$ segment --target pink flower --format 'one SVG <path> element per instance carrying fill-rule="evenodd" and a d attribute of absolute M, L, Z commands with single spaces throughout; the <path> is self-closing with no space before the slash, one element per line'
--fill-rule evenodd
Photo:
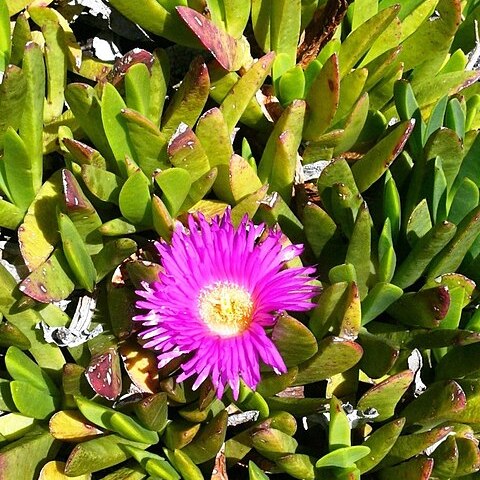
<path fill-rule="evenodd" d="M 237 228 L 232 223 L 229 209 L 222 218 L 216 217 L 209 223 L 200 213 L 198 222 L 190 215 L 188 220 L 189 232 L 180 227 L 174 232 L 171 244 L 162 241 L 157 244 L 163 270 L 157 282 L 144 285 L 145 290 L 136 292 L 144 299 L 137 301 L 137 307 L 149 311 L 133 318 L 143 323 L 140 335 L 146 342 L 145 347 L 158 351 L 159 368 L 182 354 L 191 354 L 181 367 L 177 382 L 196 376 L 193 388 L 197 389 L 206 378 L 210 376 L 220 399 L 228 383 L 237 399 L 240 378 L 253 390 L 260 381 L 260 361 L 269 366 L 278 374 L 286 371 L 285 363 L 267 333 L 276 323 L 278 313 L 286 310 L 303 312 L 313 307 L 311 300 L 318 290 L 311 282 L 315 268 L 285 268 L 285 262 L 299 255 L 304 248 L 300 245 L 283 246 L 281 242 L 282 233 L 278 230 L 267 229 L 264 224 L 256 225 L 245 217 Z"/>

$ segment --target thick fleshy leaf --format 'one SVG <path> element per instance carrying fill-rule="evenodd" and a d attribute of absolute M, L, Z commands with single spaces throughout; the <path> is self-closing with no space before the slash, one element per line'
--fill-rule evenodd
<path fill-rule="evenodd" d="M 333 125 L 342 125 L 346 130 L 348 123 L 348 119 L 344 122 L 345 119 L 350 113 L 360 99 L 360 97 L 365 89 L 365 85 L 369 72 L 364 68 L 358 68 L 353 70 L 342 79 L 339 86 L 340 92 L 338 103 L 338 107 L 332 122 Z M 365 98 L 363 102 L 369 104 L 368 94 L 362 98 Z M 339 146 L 335 150 L 341 151 Z M 343 138 L 341 143 L 346 142 Z"/>
<path fill-rule="evenodd" d="M 57 453 L 61 443 L 55 440 L 46 429 L 39 427 L 22 438 L 0 449 L 0 463 L 2 475 L 13 478 L 18 477 L 19 474 L 26 478 L 35 478 L 39 463 L 53 458 Z"/>
<path fill-rule="evenodd" d="M 428 480 L 432 472 L 434 464 L 434 460 L 423 455 L 417 457 L 394 467 L 387 468 L 379 472 L 378 480 L 389 480 L 393 478 L 401 478 L 405 480 Z"/>
<path fill-rule="evenodd" d="M 179 128 L 168 144 L 168 153 L 170 161 L 174 167 L 182 168 L 188 171 L 191 177 L 192 182 L 196 181 L 210 170 L 210 166 L 207 155 L 197 137 L 191 128 L 182 126 L 184 127 Z"/>
<path fill-rule="evenodd" d="M 49 258 L 35 269 L 23 280 L 19 286 L 19 290 L 23 293 L 42 303 L 46 303 L 63 300 L 71 294 L 75 286 L 72 279 L 73 275 L 64 254 L 61 249 L 56 249 Z"/>
<path fill-rule="evenodd" d="M 400 436 L 388 454 L 383 461 L 381 465 L 385 467 L 397 464 L 423 452 L 429 447 L 433 446 L 438 442 L 445 439 L 453 432 L 453 428 L 450 426 L 444 426 L 435 428 L 423 433 L 416 433 Z"/>
<path fill-rule="evenodd" d="M 343 132 L 339 137 L 338 141 L 334 147 L 333 154 L 337 155 L 350 150 L 358 140 L 363 129 L 366 124 L 369 107 L 369 96 L 365 93 L 360 97 L 355 105 L 349 110 L 350 114 L 346 119 L 343 128 Z"/>
<path fill-rule="evenodd" d="M 461 378 L 474 373 L 480 370 L 475 359 L 478 358 L 478 353 L 480 350 L 480 343 L 474 343 L 470 345 L 452 347 L 441 359 L 436 367 L 436 375 L 438 379 Z"/>
<path fill-rule="evenodd" d="M 116 432 L 128 440 L 148 444 L 153 444 L 157 443 L 159 439 L 158 434 L 144 427 L 132 417 L 113 409 L 96 403 L 81 397 L 74 397 L 80 411 L 89 421 L 103 428 Z"/>
<path fill-rule="evenodd" d="M 353 228 L 345 260 L 354 266 L 357 278 L 357 282 L 360 299 L 364 299 L 368 291 L 368 285 L 371 272 L 371 254 L 370 250 L 371 244 L 371 235 L 372 221 L 366 202 L 360 206 Z"/>
<path fill-rule="evenodd" d="M 150 188 L 150 183 L 145 175 L 140 170 L 131 175 L 123 185 L 119 195 L 119 205 L 123 216 L 128 220 L 134 224 L 139 224 L 145 226 L 151 225 L 152 221 L 151 201 Z"/>
<path fill-rule="evenodd" d="M 206 406 L 199 406 L 199 404 L 195 402 L 179 409 L 179 413 L 181 417 L 193 423 L 199 423 L 207 421 L 211 419 L 222 410 L 226 407 L 223 402 L 217 399 L 215 399 Z M 266 412 L 268 417 L 268 407 L 260 394 L 255 393 L 250 389 L 246 388 L 242 384 L 240 388 L 248 391 L 244 398 L 240 398 L 235 402 L 239 407 L 241 409 L 250 409 L 250 402 L 252 405 L 252 410 L 259 406 L 262 412 Z M 263 419 L 265 415 L 261 413 L 260 415 Z"/>
<path fill-rule="evenodd" d="M 317 303 L 317 305 L 311 315 L 309 327 L 318 340 L 322 339 L 327 331 L 334 325 L 340 323 L 345 311 L 346 305 L 348 282 L 339 282 L 331 285 L 327 288 L 323 290 Z"/>
<path fill-rule="evenodd" d="M 124 343 L 118 348 L 126 371 L 135 386 L 143 392 L 150 393 L 155 393 L 158 388 L 158 377 L 157 360 L 153 351 L 141 348 L 135 343 Z"/>
<path fill-rule="evenodd" d="M 285 315 L 280 317 L 272 331 L 272 339 L 279 351 L 284 361 L 287 366 L 295 366 L 311 357 L 317 352 L 318 348 L 316 340 L 312 333 L 299 321 L 292 317 Z"/>
<path fill-rule="evenodd" d="M 230 160 L 227 172 L 221 165 L 219 168 L 222 176 L 216 184 L 215 190 L 221 199 L 237 203 L 262 188 L 262 182 L 258 177 L 256 173 L 245 159 L 237 154 L 233 154 Z M 227 183 L 226 172 L 228 175 L 228 185 Z"/>
<path fill-rule="evenodd" d="M 7 192 L 13 201 L 21 210 L 26 211 L 35 197 L 35 188 L 31 160 L 25 144 L 19 135 L 10 127 L 9 126 L 3 138 L 3 167 L 5 171 L 5 180 L 8 187 Z"/>
<path fill-rule="evenodd" d="M 231 215 L 232 221 L 235 225 L 239 225 L 242 218 L 247 214 L 249 218 L 253 218 L 259 207 L 260 202 L 264 200 L 267 194 L 268 189 L 268 185 L 264 185 L 254 192 L 247 195 L 241 200 L 232 208 Z"/>
<path fill-rule="evenodd" d="M 118 169 L 122 176 L 126 176 L 125 157 L 135 158 L 133 151 L 133 146 L 128 133 L 127 122 L 121 113 L 126 107 L 125 103 L 116 88 L 111 83 L 106 83 L 103 90 L 102 99 L 101 115 L 103 125 L 107 139 L 117 163 Z"/>
<path fill-rule="evenodd" d="M 373 420 L 375 421 L 382 421 L 392 417 L 394 413 L 396 406 L 412 382 L 414 377 L 413 372 L 409 370 L 406 370 L 390 377 L 367 391 L 360 399 L 357 404 L 357 408 L 364 410 L 371 408 L 375 408 L 380 415 Z"/>
<path fill-rule="evenodd" d="M 2 83 L 0 83 L 0 108 L 3 113 L 0 122 L 0 147 L 3 148 L 3 137 L 8 127 L 12 127 L 16 131 L 20 124 L 21 118 L 21 114 L 25 100 L 26 80 L 24 75 L 21 69 L 14 65 L 10 65 L 5 68 Z"/>
<path fill-rule="evenodd" d="M 39 474 L 38 480 L 64 480 L 70 478 L 73 480 L 91 480 L 91 474 L 89 473 L 80 476 L 70 477 L 65 476 L 65 462 L 57 461 L 50 461 L 44 465 Z"/>
<path fill-rule="evenodd" d="M 104 352 L 93 356 L 89 363 L 85 373 L 87 379 L 94 391 L 98 394 L 110 400 L 114 400 L 121 394 L 122 382 L 119 357 L 116 348 L 109 348 Z"/>
<path fill-rule="evenodd" d="M 381 378 L 390 370 L 395 363 L 400 353 L 400 349 L 387 340 L 379 338 L 369 333 L 365 330 L 361 330 L 359 337 L 359 341 L 364 351 L 364 353 L 360 363 L 360 369 L 372 378 Z"/>
<path fill-rule="evenodd" d="M 288 454 L 276 459 L 276 464 L 285 472 L 295 478 L 300 479 L 311 480 L 315 479 L 314 462 L 313 458 L 307 455 L 303 454 Z"/>
<path fill-rule="evenodd" d="M 224 410 L 219 413 L 206 425 L 202 427 L 198 434 L 191 443 L 190 443 L 182 450 L 197 464 L 202 463 L 215 457 L 225 439 L 228 413 Z"/>
<path fill-rule="evenodd" d="M 402 122 L 391 133 L 381 140 L 358 161 L 352 167 L 352 172 L 359 189 L 362 192 L 369 188 L 372 184 L 380 178 L 402 150 L 413 129 L 414 125 L 413 121 Z"/>
<path fill-rule="evenodd" d="M 332 211 L 332 200 L 328 201 L 327 194 L 332 191 L 333 187 L 338 186 L 342 186 L 346 187 L 354 199 L 352 203 L 352 211 L 355 218 L 358 209 L 362 203 L 362 199 L 357 187 L 356 183 L 351 170 L 345 159 L 339 158 L 332 161 L 323 169 L 317 183 L 318 192 L 328 212 Z"/>
<path fill-rule="evenodd" d="M 442 161 L 442 167 L 447 183 L 448 190 L 450 190 L 459 171 L 463 156 L 463 147 L 460 140 L 455 132 L 447 128 L 442 128 L 431 134 L 425 147 L 425 154 L 427 159 L 431 159 L 440 156 Z"/>
<path fill-rule="evenodd" d="M 135 313 L 135 303 L 136 297 L 133 290 L 121 284 L 120 285 L 112 283 L 107 284 L 108 299 L 107 297 L 108 313 L 111 321 L 112 331 L 113 333 L 118 339 L 123 340 L 127 338 L 132 332 L 133 328 L 133 322 L 132 318 Z M 127 273 L 129 270 L 127 266 Z"/>
<path fill-rule="evenodd" d="M 402 296 L 403 292 L 400 288 L 395 285 L 388 283 L 379 282 L 371 289 L 361 304 L 361 310 L 362 316 L 361 321 L 362 325 L 365 325 L 374 319 L 383 312 Z"/>
<path fill-rule="evenodd" d="M 162 117 L 162 126 L 161 131 L 168 137 L 174 134 L 181 122 L 192 128 L 200 115 L 208 97 L 210 86 L 210 80 L 208 70 L 202 58 L 199 57 L 191 63 L 190 68 L 181 85 L 173 97 Z"/>
<path fill-rule="evenodd" d="M 152 218 L 153 226 L 155 230 L 160 236 L 166 240 L 170 240 L 174 230 L 174 224 L 173 219 L 170 214 L 167 208 L 161 199 L 156 195 L 152 195 Z"/>
<path fill-rule="evenodd" d="M 366 456 L 370 453 L 370 447 L 363 445 L 357 445 L 337 449 L 321 457 L 316 463 L 316 468 L 333 467 L 347 468 L 354 464 L 357 461 Z"/>
<path fill-rule="evenodd" d="M 447 314 L 450 304 L 450 294 L 447 287 L 441 285 L 436 287 L 427 288 L 415 293 L 406 293 L 388 309 L 388 313 L 403 324 L 430 328 L 438 326 Z"/>
<path fill-rule="evenodd" d="M 256 391 L 260 393 L 263 397 L 267 397 L 272 396 L 284 390 L 292 384 L 296 377 L 298 370 L 296 367 L 292 367 L 285 374 L 279 375 L 275 373 L 262 373 L 262 379 L 256 388 Z"/>
<path fill-rule="evenodd" d="M 368 50 L 378 37 L 393 20 L 400 9 L 400 5 L 393 5 L 383 10 L 368 20 L 350 34 L 342 44 L 339 54 L 340 73 L 342 78 L 349 73 L 352 68 Z"/>
<path fill-rule="evenodd" d="M 295 385 L 301 385 L 315 382 L 326 379 L 334 375 L 348 370 L 352 367 L 357 364 L 361 357 L 363 352 L 359 344 L 349 340 L 330 336 L 319 342 L 318 351 L 313 357 L 299 365 L 299 370 L 295 381 Z"/>
<path fill-rule="evenodd" d="M 306 100 L 308 107 L 308 114 L 306 120 L 303 135 L 304 140 L 316 141 L 330 125 L 336 113 L 339 102 L 339 98 L 340 86 L 338 60 L 336 55 L 332 55 L 327 61 L 313 82 L 307 95 Z M 321 96 L 318 92 L 322 92 Z"/>
<path fill-rule="evenodd" d="M 360 470 L 362 474 L 368 472 L 380 463 L 380 462 L 388 453 L 397 440 L 402 430 L 406 419 L 400 418 L 384 425 L 373 432 L 363 444 L 364 445 L 370 448 L 370 454 L 357 461 L 356 465 Z"/>
<path fill-rule="evenodd" d="M 107 242 L 100 252 L 93 257 L 94 266 L 97 273 L 96 280 L 97 283 L 102 280 L 105 276 L 113 270 L 137 250 L 137 246 L 136 242 L 128 238 L 120 238 Z"/>
<path fill-rule="evenodd" d="M 66 137 L 62 137 L 61 141 L 63 145 L 68 151 L 72 156 L 74 161 L 80 165 L 90 165 L 99 169 L 106 170 L 107 166 L 105 158 L 96 150 L 88 145 L 76 140 Z"/>
<path fill-rule="evenodd" d="M 41 28 L 42 34 L 45 40 L 44 55 L 47 74 L 47 96 L 45 105 L 44 118 L 45 123 L 49 123 L 61 115 L 64 105 L 64 91 L 66 82 L 67 64 L 67 55 L 64 54 L 67 47 L 65 31 L 60 25 L 59 18 L 53 9 L 42 6 L 30 6 L 28 12 L 35 23 Z"/>
<path fill-rule="evenodd" d="M 190 458 L 181 450 L 177 449 L 173 451 L 163 448 L 165 454 L 171 463 L 175 468 L 182 476 L 182 478 L 189 478 L 192 480 L 204 480 L 204 477 L 201 471 Z"/>
<path fill-rule="evenodd" d="M 69 442 L 80 442 L 103 434 L 102 430 L 100 430 L 93 425 L 86 421 L 84 417 L 77 411 L 73 410 L 61 410 L 53 415 L 50 419 L 49 424 L 49 430 L 53 437 L 57 439 Z"/>
<path fill-rule="evenodd" d="M 2 441 L 7 440 L 11 442 L 22 437 L 30 431 L 34 429 L 38 421 L 30 417 L 21 414 L 17 412 L 2 415 L 0 422 L 0 434 L 2 438 Z M 15 408 L 14 403 L 12 408 Z M 8 382 L 6 382 L 9 388 Z"/>
<path fill-rule="evenodd" d="M 156 125 L 146 117 L 129 108 L 121 110 L 122 117 L 125 119 L 130 140 L 135 153 L 135 160 L 147 177 L 149 177 L 158 169 L 165 169 L 170 167 L 167 156 L 167 147 L 168 139 L 166 135 L 162 134 Z"/>
<path fill-rule="evenodd" d="M 178 449 L 182 449 L 192 441 L 199 431 L 201 426 L 200 423 L 193 423 L 182 420 L 176 420 L 178 421 L 168 423 L 163 434 L 163 441 L 168 448 L 173 450 Z"/>
<path fill-rule="evenodd" d="M 63 195 L 62 190 L 61 172 L 57 171 L 44 183 L 26 214 L 23 224 L 18 228 L 19 244 L 23 258 L 29 269 L 33 270 L 41 265 L 52 253 L 59 238 L 56 216 L 52 214 L 60 204 Z"/>
<path fill-rule="evenodd" d="M 95 89 L 88 85 L 80 83 L 70 83 L 65 90 L 65 94 L 66 100 L 82 129 L 105 158 L 112 169 L 114 173 L 119 173 L 117 161 L 108 142 L 102 121 L 101 102 Z M 124 155 L 119 160 L 124 161 Z M 117 114 L 121 114 L 118 110 Z"/>
<path fill-rule="evenodd" d="M 39 366 L 17 347 L 10 347 L 5 356 L 5 365 L 10 376 L 15 380 L 27 383 L 38 389 L 46 392 L 53 396 L 58 396 L 59 392 L 55 384 L 45 371 L 40 368 Z"/>
<path fill-rule="evenodd" d="M 330 400 L 329 411 L 330 417 L 328 431 L 328 442 L 330 451 L 336 450 L 351 446 L 351 430 L 348 418 L 343 406 L 342 401 L 334 396 L 332 396 Z"/>
<path fill-rule="evenodd" d="M 252 444 L 254 448 L 267 458 L 274 460 L 286 454 L 295 452 L 298 444 L 296 440 L 291 436 L 281 431 L 274 428 L 264 428 L 253 432 L 251 435 Z"/>
<path fill-rule="evenodd" d="M 170 214 L 174 216 L 178 213 L 181 207 L 184 203 L 187 197 L 191 187 L 192 180 L 189 172 L 182 168 L 171 168 L 160 172 L 154 177 L 156 182 L 162 191 L 162 200 L 166 206 Z"/>
<path fill-rule="evenodd" d="M 431 261 L 445 246 L 453 237 L 457 230 L 456 226 L 452 223 L 445 221 L 437 224 L 428 232 L 417 241 L 407 257 L 401 264 L 396 271 L 392 281 L 396 285 L 402 288 L 406 288 L 418 280 Z"/>
<path fill-rule="evenodd" d="M 95 267 L 87 249 L 87 247 L 80 234 L 73 222 L 66 214 L 58 213 L 58 226 L 63 247 L 64 254 L 70 268 L 73 273 L 74 277 L 80 286 L 90 292 L 94 289 L 96 274 Z"/>
<path fill-rule="evenodd" d="M 234 71 L 239 69 L 242 65 L 242 45 L 237 43 L 235 39 L 224 30 L 220 28 L 213 22 L 192 8 L 182 6 L 178 6 L 176 9 L 180 17 L 205 48 L 210 51 L 219 64 L 228 71 Z"/>
<path fill-rule="evenodd" d="M 73 223 L 81 238 L 85 243 L 86 248 L 89 254 L 93 255 L 99 252 L 103 245 L 101 236 L 97 229 L 102 223 L 100 217 L 91 203 L 83 192 L 78 182 L 70 170 L 63 169 L 62 172 L 62 180 L 66 210 L 66 212 Z"/>
<path fill-rule="evenodd" d="M 309 203 L 305 206 L 304 213 L 304 227 L 306 236 L 309 244 L 316 258 L 319 258 L 324 248 L 327 248 L 328 243 L 331 242 L 334 237 L 337 227 L 335 223 L 327 213 L 321 208 L 315 204 Z"/>
<path fill-rule="evenodd" d="M 408 220 L 406 228 L 406 234 L 407 240 L 412 246 L 429 231 L 432 229 L 432 222 L 427 202 L 428 201 L 424 198 L 415 206 Z"/>
<path fill-rule="evenodd" d="M 226 96 L 222 99 L 220 108 L 231 133 L 242 116 L 250 102 L 263 83 L 270 71 L 275 55 L 273 52 L 267 54 L 254 63 L 250 68 L 237 82 L 230 90 Z"/>
<path fill-rule="evenodd" d="M 431 455 L 434 460 L 434 474 L 446 477 L 451 477 L 456 474 L 459 458 L 459 452 L 455 436 L 449 436 L 439 445 Z"/>
<path fill-rule="evenodd" d="M 219 168 L 218 183 L 222 177 L 222 168 L 227 170 L 230 159 L 234 152 L 231 139 L 226 121 L 220 109 L 216 107 L 210 109 L 201 116 L 197 124 L 195 131 L 196 135 L 200 142 L 208 158 L 210 166 Z M 215 131 L 215 136 L 211 136 L 213 131 Z"/>
<path fill-rule="evenodd" d="M 163 37 L 173 42 L 177 42 L 185 46 L 198 48 L 198 43 L 191 33 L 180 20 L 174 9 L 177 3 L 168 1 L 160 3 L 154 0 L 147 0 L 141 5 L 133 5 L 129 0 L 113 0 L 111 5 L 126 17 L 146 30 Z"/>
<path fill-rule="evenodd" d="M 22 68 L 26 81 L 25 101 L 19 128 L 19 134 L 25 144 L 28 154 L 30 165 L 34 190 L 37 193 L 42 185 L 43 163 L 43 118 L 45 98 L 44 96 L 45 88 L 45 71 L 44 60 L 40 46 L 33 42 L 29 42 L 25 47 L 25 51 L 22 63 Z"/>
<path fill-rule="evenodd" d="M 266 222 L 269 225 L 279 224 L 282 230 L 293 243 L 303 243 L 305 239 L 304 238 L 303 229 L 301 223 L 280 195 L 273 193 L 273 194 L 260 203 L 259 209 L 257 213 L 259 219 Z"/>
<path fill-rule="evenodd" d="M 263 471 L 263 470 L 258 467 L 254 462 L 250 461 L 249 462 L 248 466 L 249 476 L 249 480 L 268 480 L 269 478 Z"/>
<path fill-rule="evenodd" d="M 164 458 L 152 453 L 136 447 L 126 445 L 125 448 L 143 467 L 147 472 L 149 474 L 155 477 L 161 478 L 165 480 L 180 480 L 180 477 L 177 472 L 168 461 L 167 462 Z"/>
<path fill-rule="evenodd" d="M 13 402 L 20 413 L 26 416 L 40 420 L 44 420 L 51 416 L 56 411 L 60 405 L 59 397 L 53 397 L 43 390 L 38 389 L 26 382 L 15 380 L 10 382 L 10 386 Z M 34 398 L 35 402 L 30 401 Z"/>
<path fill-rule="evenodd" d="M 15 346 L 23 350 L 27 350 L 31 347 L 31 343 L 25 335 L 16 327 L 12 324 L 7 321 L 2 321 L 0 324 L 0 346 L 7 348 L 11 346 Z M 0 406 L 0 409 L 5 409 Z"/>
<path fill-rule="evenodd" d="M 109 435 L 104 437 L 95 438 L 79 444 L 73 449 L 68 458 L 66 463 L 65 472 L 68 477 L 81 475 L 98 471 L 121 463 L 128 459 L 130 455 L 124 448 L 125 445 L 130 445 L 144 449 L 149 445 L 136 442 L 132 442 L 117 435 Z"/>
<path fill-rule="evenodd" d="M 467 404 L 467 400 L 465 392 L 457 382 L 450 380 L 451 381 L 433 383 L 420 397 L 409 403 L 401 413 L 406 419 L 407 425 L 421 425 L 423 430 L 426 430 L 445 421 L 456 419 L 458 414 L 461 415 Z"/>
<path fill-rule="evenodd" d="M 464 218 L 458 226 L 454 237 L 435 258 L 432 262 L 427 272 L 429 278 L 434 278 L 444 273 L 455 272 L 460 265 L 465 255 L 477 237 L 480 232 L 480 223 L 478 220 L 480 216 L 480 207 L 477 207 Z"/>
<path fill-rule="evenodd" d="M 479 204 L 480 198 L 478 187 L 469 177 L 463 179 L 463 180 L 456 191 L 452 201 L 448 215 L 448 220 L 456 224 L 460 223 L 468 214 L 471 211 Z"/>
<path fill-rule="evenodd" d="M 17 285 L 16 281 L 1 263 L 0 265 L 0 311 L 10 323 L 20 330 L 23 335 L 30 341 L 31 345 L 29 350 L 40 367 L 48 370 L 51 374 L 57 378 L 60 376 L 65 360 L 59 347 L 55 345 L 46 343 L 43 339 L 39 330 L 34 327 L 42 320 L 42 316 L 35 310 L 31 308 L 18 311 L 15 305 L 19 297 L 16 289 Z"/>
<path fill-rule="evenodd" d="M 19 208 L 11 203 L 4 200 L 0 198 L 0 226 L 12 230 L 16 230 L 22 222 L 24 218 L 24 212 Z"/>

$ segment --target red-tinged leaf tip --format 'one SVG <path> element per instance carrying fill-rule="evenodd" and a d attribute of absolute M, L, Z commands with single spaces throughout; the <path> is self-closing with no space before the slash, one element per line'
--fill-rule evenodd
<path fill-rule="evenodd" d="M 192 129 L 186 126 L 183 128 L 179 128 L 175 134 L 173 135 L 167 148 L 167 153 L 171 156 L 175 155 L 179 151 L 186 148 L 193 148 L 197 142 L 197 138 Z"/>
<path fill-rule="evenodd" d="M 205 48 L 210 51 L 215 58 L 222 67 L 229 71 L 234 70 L 234 64 L 237 48 L 237 44 L 236 40 L 223 30 L 222 30 L 207 18 L 195 10 L 188 7 L 178 6 L 176 9 L 180 17 Z"/>
<path fill-rule="evenodd" d="M 68 210 L 90 209 L 90 203 L 86 199 L 77 181 L 72 173 L 66 169 L 62 169 L 62 181 L 66 206 Z"/>
<path fill-rule="evenodd" d="M 153 64 L 154 60 L 153 54 L 145 50 L 139 48 L 135 48 L 116 60 L 111 71 L 108 73 L 108 81 L 116 85 L 122 80 L 130 67 L 136 64 L 141 63 L 145 64 L 148 68 L 150 70 Z"/>

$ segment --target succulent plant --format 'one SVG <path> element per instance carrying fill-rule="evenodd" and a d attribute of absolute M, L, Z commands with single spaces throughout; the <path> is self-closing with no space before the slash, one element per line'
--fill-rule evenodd
<path fill-rule="evenodd" d="M 0 479 L 124 479 L 281 478 L 316 479 L 472 479 L 480 475 L 480 364 L 479 270 L 480 262 L 480 179 L 477 163 L 480 152 L 480 84 L 477 0 L 340 1 L 328 0 L 181 0 L 84 2 L 0 0 L 0 224 L 2 237 L 0 271 Z M 138 292 L 162 278 L 166 268 L 156 246 L 194 236 L 196 222 L 222 230 L 229 221 L 229 229 L 259 230 L 260 241 L 274 231 L 277 251 L 296 253 L 281 258 L 287 272 L 315 270 L 313 309 L 287 307 L 265 327 L 270 342 L 284 364 L 266 360 L 258 381 L 249 381 L 241 368 L 225 377 L 238 380 L 222 394 L 213 374 L 177 380 L 188 359 L 184 351 L 159 364 L 156 351 L 145 347 L 141 325 L 133 320 L 142 306 Z M 143 31 L 149 41 L 109 62 L 90 55 L 80 24 L 95 8 Z M 109 26 L 122 44 L 128 34 L 109 22 Z"/>

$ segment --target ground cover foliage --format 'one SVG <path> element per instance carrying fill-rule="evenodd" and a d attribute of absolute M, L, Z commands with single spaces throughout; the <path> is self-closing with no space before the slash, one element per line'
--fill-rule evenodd
<path fill-rule="evenodd" d="M 480 101 L 478 28 L 479 0 L 334 1 L 310 0 L 166 0 L 54 1 L 0 0 L 0 218 L 2 259 L 0 265 L 0 479 L 245 479 L 480 479 L 480 323 L 478 283 L 480 279 Z M 155 281 L 162 267 L 152 242 L 160 237 L 169 242 L 176 225 L 199 211 L 209 219 L 229 208 L 236 225 L 245 216 L 282 229 L 287 243 L 304 244 L 303 266 L 315 266 L 320 290 L 309 313 L 283 313 L 269 333 L 289 370 L 281 376 L 266 368 L 255 392 L 242 383 L 236 401 L 228 389 L 220 400 L 208 379 L 195 391 L 192 379 L 176 383 L 181 357 L 158 369 L 155 353 L 142 347 L 132 318 L 142 283 Z"/>

